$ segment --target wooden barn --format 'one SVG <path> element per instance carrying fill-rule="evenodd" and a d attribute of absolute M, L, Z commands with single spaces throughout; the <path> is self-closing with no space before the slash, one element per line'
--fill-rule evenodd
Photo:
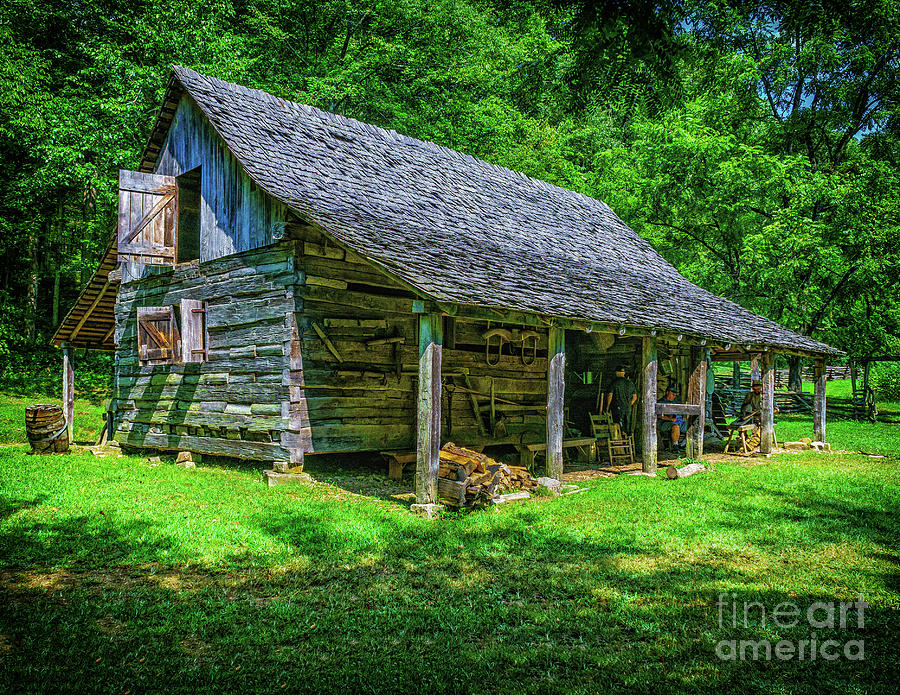
<path fill-rule="evenodd" d="M 419 502 L 434 502 L 440 443 L 518 446 L 525 457 L 545 450 L 550 475 L 560 476 L 564 448 L 576 430 L 590 437 L 590 416 L 619 362 L 631 365 L 641 396 L 638 434 L 645 470 L 656 469 L 656 414 L 677 411 L 691 416 L 690 453 L 702 453 L 706 374 L 709 361 L 759 358 L 764 386 L 761 450 L 771 448 L 774 355 L 779 352 L 812 357 L 822 376 L 826 358 L 839 352 L 757 315 L 688 282 L 602 202 L 446 148 L 176 67 L 138 171 L 121 171 L 117 232 L 104 261 L 53 339 L 58 346 L 116 350 L 114 432 L 121 444 L 273 461 L 277 470 L 301 467 L 305 456 L 323 452 L 416 451 L 416 491 Z M 824 376 L 817 380 L 816 438 L 824 439 Z M 656 403 L 664 383 L 677 387 L 680 404 Z"/>

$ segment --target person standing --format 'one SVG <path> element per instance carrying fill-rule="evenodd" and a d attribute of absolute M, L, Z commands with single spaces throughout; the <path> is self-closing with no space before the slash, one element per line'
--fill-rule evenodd
<path fill-rule="evenodd" d="M 616 378 L 607 394 L 606 407 L 610 412 L 615 423 L 619 425 L 623 436 L 628 437 L 632 432 L 632 408 L 637 399 L 637 389 L 634 383 L 626 376 L 627 370 L 626 365 L 619 365 L 616 370 Z"/>

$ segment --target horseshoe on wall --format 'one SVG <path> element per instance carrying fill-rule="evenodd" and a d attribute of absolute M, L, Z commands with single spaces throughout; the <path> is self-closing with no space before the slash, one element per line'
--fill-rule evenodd
<path fill-rule="evenodd" d="M 512 342 L 512 334 L 509 330 L 501 328 L 495 328 L 484 332 L 482 335 L 486 342 L 485 355 L 488 366 L 496 366 L 500 363 L 503 341 Z M 497 337 L 497 342 L 496 361 L 491 361 L 491 339 Z"/>
<path fill-rule="evenodd" d="M 533 331 L 521 331 L 521 360 L 523 365 L 529 366 L 535 363 L 536 359 L 539 334 Z M 527 349 L 528 340 L 532 340 L 530 356 L 529 355 Z"/>

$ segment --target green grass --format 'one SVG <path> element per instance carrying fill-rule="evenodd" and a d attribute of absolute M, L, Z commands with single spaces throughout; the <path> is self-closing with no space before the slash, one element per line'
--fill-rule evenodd
<path fill-rule="evenodd" d="M 258 466 L 204 465 L 190 471 L 136 457 L 100 458 L 80 454 L 35 458 L 16 444 L 0 448 L 0 686 L 3 692 L 394 692 L 728 692 L 743 693 L 896 692 L 896 636 L 900 627 L 900 572 L 898 566 L 900 471 L 897 459 L 808 453 L 717 465 L 717 471 L 676 481 L 630 477 L 590 481 L 583 495 L 523 503 L 431 522 L 414 517 L 395 499 L 358 496 L 336 485 L 341 479 L 311 465 L 320 482 L 300 487 L 265 488 Z M 818 639 L 865 639 L 865 661 L 720 661 L 714 652 L 720 639 L 809 639 L 810 626 L 720 626 L 715 602 L 722 591 L 735 602 L 758 601 L 770 609 L 787 600 L 805 609 L 815 601 L 852 600 L 861 592 L 869 604 L 864 629 L 816 629 Z M 0 417 L 22 407 L 3 400 Z"/>
<path fill-rule="evenodd" d="M 36 404 L 49 404 L 62 405 L 62 400 L 38 396 L 25 397 L 0 391 L 0 444 L 19 443 L 27 442 L 25 427 L 25 406 Z M 104 410 L 101 402 L 78 398 L 74 405 L 74 441 L 83 444 L 94 444 L 98 439 L 103 424 Z"/>

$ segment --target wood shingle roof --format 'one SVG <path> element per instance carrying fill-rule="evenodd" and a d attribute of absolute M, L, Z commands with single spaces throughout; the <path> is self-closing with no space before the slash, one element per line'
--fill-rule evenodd
<path fill-rule="evenodd" d="M 699 336 L 724 342 L 770 346 L 819 354 L 839 354 L 834 348 L 785 328 L 689 282 L 602 202 L 447 148 L 201 74 L 187 68 L 174 67 L 167 103 L 182 90 L 191 96 L 253 180 L 296 213 L 424 295 L 439 301 L 520 310 L 551 316 Z M 152 138 L 142 168 L 149 168 L 158 148 Z"/>

